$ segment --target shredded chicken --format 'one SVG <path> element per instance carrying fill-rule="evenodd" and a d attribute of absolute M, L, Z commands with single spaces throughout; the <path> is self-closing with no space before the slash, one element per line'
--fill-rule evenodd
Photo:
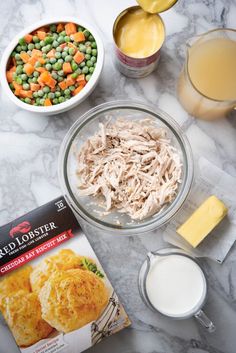
<path fill-rule="evenodd" d="M 141 121 L 117 119 L 115 123 L 99 124 L 99 131 L 87 140 L 82 146 L 78 154 L 78 166 L 77 171 L 79 183 L 78 188 L 81 195 L 103 196 L 106 211 L 110 212 L 115 209 L 121 212 L 127 213 L 133 220 L 142 220 L 158 212 L 166 205 L 173 201 L 176 196 L 178 186 L 181 182 L 181 176 L 182 166 L 179 153 L 167 137 L 167 131 L 163 128 L 157 127 L 151 120 L 145 119 Z"/>

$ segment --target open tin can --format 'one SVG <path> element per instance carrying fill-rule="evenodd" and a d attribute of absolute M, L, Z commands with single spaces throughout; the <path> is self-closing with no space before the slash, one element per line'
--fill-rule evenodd
<path fill-rule="evenodd" d="M 143 6 L 143 1 L 139 1 L 142 7 L 138 6 L 133 6 L 126 9 L 121 12 L 117 17 L 114 23 L 113 28 L 113 39 L 115 48 L 114 59 L 115 65 L 121 73 L 128 77 L 133 78 L 139 78 L 144 77 L 148 75 L 157 67 L 160 56 L 160 50 L 164 42 L 165 38 L 165 26 L 163 21 L 159 13 L 148 13 L 146 7 Z M 122 24 L 126 23 L 126 19 L 137 11 L 141 11 L 148 16 L 154 16 L 156 25 L 157 26 L 155 31 L 152 31 L 151 35 L 155 37 L 151 41 L 158 43 L 147 55 L 141 56 L 131 55 L 126 51 L 122 49 L 118 39 L 118 32 L 123 32 Z M 161 7 L 158 7 L 158 12 L 164 11 L 173 6 L 173 4 L 178 0 L 164 0 Z M 138 17 L 137 22 L 138 24 Z"/>

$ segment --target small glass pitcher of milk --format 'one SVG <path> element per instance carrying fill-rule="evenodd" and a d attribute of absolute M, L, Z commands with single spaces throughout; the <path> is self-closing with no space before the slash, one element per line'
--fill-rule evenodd
<path fill-rule="evenodd" d="M 207 295 L 207 283 L 206 278 L 202 270 L 196 261 L 183 250 L 172 248 L 167 248 L 158 250 L 154 252 L 149 252 L 146 259 L 141 268 L 139 275 L 139 288 L 141 296 L 145 303 L 153 310 L 173 319 L 184 319 L 194 317 L 210 332 L 215 331 L 215 326 L 211 320 L 207 317 L 202 308 L 205 303 Z"/>

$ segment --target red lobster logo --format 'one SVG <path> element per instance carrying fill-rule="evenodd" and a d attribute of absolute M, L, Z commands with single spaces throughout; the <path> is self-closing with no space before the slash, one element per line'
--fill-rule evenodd
<path fill-rule="evenodd" d="M 23 234 L 29 232 L 31 230 L 31 226 L 29 222 L 27 221 L 25 221 L 21 223 L 11 229 L 9 234 L 11 238 L 14 238 L 14 236 L 20 233 Z"/>

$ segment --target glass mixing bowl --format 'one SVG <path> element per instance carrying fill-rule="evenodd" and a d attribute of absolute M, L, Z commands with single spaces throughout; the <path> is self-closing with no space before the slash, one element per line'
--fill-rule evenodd
<path fill-rule="evenodd" d="M 61 186 L 65 199 L 81 221 L 98 229 L 111 233 L 130 235 L 138 234 L 154 230 L 163 225 L 171 219 L 181 207 L 187 196 L 191 187 L 193 176 L 193 160 L 190 146 L 186 137 L 179 126 L 169 115 L 153 106 L 144 104 L 139 102 L 116 101 L 102 104 L 90 110 L 77 120 L 70 129 L 65 137 L 60 150 L 59 161 L 59 177 Z M 80 196 L 78 188 L 78 177 L 76 173 L 77 164 L 76 155 L 83 143 L 91 136 L 97 132 L 99 123 L 109 120 L 114 121 L 119 117 L 136 120 L 141 120 L 145 118 L 152 119 L 157 126 L 165 128 L 172 143 L 179 151 L 183 165 L 182 170 L 182 182 L 179 186 L 176 197 L 173 201 L 160 211 L 152 216 L 140 221 L 134 221 L 126 214 L 114 211 L 107 215 L 100 215 L 105 210 L 100 207 L 94 196 Z"/>

